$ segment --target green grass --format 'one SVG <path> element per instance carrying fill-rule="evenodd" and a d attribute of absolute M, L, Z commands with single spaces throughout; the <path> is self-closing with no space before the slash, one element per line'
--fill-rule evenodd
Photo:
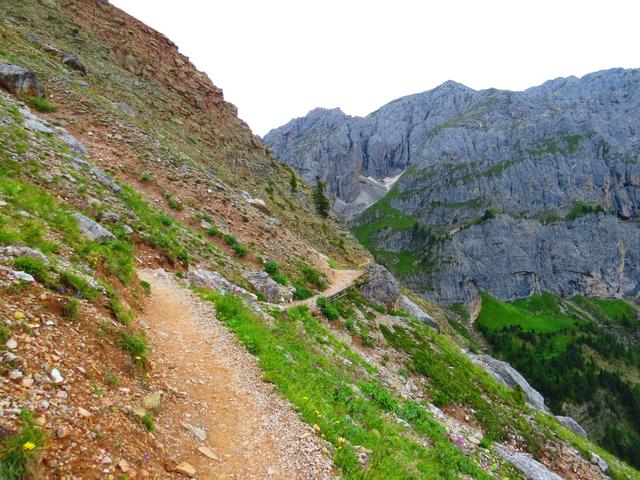
<path fill-rule="evenodd" d="M 579 217 L 590 214 L 595 213 L 603 212 L 605 210 L 599 205 L 586 204 L 580 201 L 577 201 L 574 206 L 565 216 L 565 220 L 569 221 L 574 220 Z"/>
<path fill-rule="evenodd" d="M 50 281 L 49 272 L 49 266 L 48 268 L 40 258 L 22 257 L 17 259 L 13 263 L 15 268 L 25 272 L 33 276 L 35 279 L 44 284 L 48 283 Z"/>
<path fill-rule="evenodd" d="M 131 355 L 134 362 L 145 362 L 149 353 L 149 346 L 147 340 L 142 334 L 130 331 L 121 331 L 117 341 L 117 345 Z"/>
<path fill-rule="evenodd" d="M 72 298 L 70 299 L 66 299 L 62 304 L 62 315 L 67 318 L 71 320 L 76 320 L 80 314 L 81 306 L 79 300 L 76 298 Z"/>
<path fill-rule="evenodd" d="M 364 246 L 368 248 L 374 244 L 374 238 L 377 233 L 385 229 L 390 229 L 395 232 L 406 230 L 413 228 L 417 221 L 415 217 L 405 214 L 389 205 L 387 196 L 386 196 L 367 209 L 362 215 L 359 220 L 360 225 L 353 228 L 352 231 L 356 237 Z"/>
<path fill-rule="evenodd" d="M 621 325 L 628 327 L 637 326 L 638 322 L 638 315 L 636 310 L 626 301 L 617 299 L 611 300 L 592 298 L 581 296 L 574 296 L 571 300 L 586 310 L 597 318 L 607 323 L 612 324 Z"/>
<path fill-rule="evenodd" d="M 34 423 L 31 414 L 24 410 L 20 413 L 21 424 L 21 428 L 19 432 L 3 439 L 0 448 L 0 478 L 3 480 L 22 480 L 28 478 L 36 478 L 37 471 L 47 442 L 46 432 Z"/>
<path fill-rule="evenodd" d="M 274 383 L 297 408 L 305 422 L 317 425 L 321 435 L 334 445 L 334 461 L 341 468 L 343 479 L 388 479 L 392 480 L 425 478 L 448 479 L 459 478 L 461 473 L 480 479 L 490 478 L 477 467 L 473 460 L 462 453 L 446 436 L 442 428 L 432 417 L 424 406 L 397 398 L 369 375 L 363 377 L 361 367 L 372 373 L 372 368 L 343 344 L 339 342 L 311 315 L 306 307 L 291 308 L 283 315 L 276 316 L 274 328 L 265 324 L 236 296 L 202 292 L 203 298 L 215 303 L 217 315 L 258 358 L 267 381 Z M 414 434 L 426 436 L 431 443 L 431 448 L 425 448 L 405 434 L 406 428 L 391 418 L 389 413 L 402 417 L 411 424 Z M 356 444 L 372 450 L 372 457 L 366 470 L 357 461 L 355 449 Z M 353 362 L 353 366 L 346 367 L 335 359 L 324 355 L 321 346 L 328 342 L 336 353 Z M 363 392 L 357 395 L 355 385 Z"/>
<path fill-rule="evenodd" d="M 560 331 L 573 326 L 575 322 L 571 317 L 557 314 L 555 309 L 557 300 L 552 294 L 545 293 L 511 303 L 502 302 L 492 297 L 488 293 L 481 292 L 482 307 L 475 324 L 492 332 L 511 326 L 519 326 L 524 330 L 542 333 L 551 333 Z"/>
<path fill-rule="evenodd" d="M 55 112 L 60 108 L 55 104 L 51 102 L 46 98 L 40 97 L 24 97 L 24 101 L 31 107 L 40 112 L 46 113 Z"/>

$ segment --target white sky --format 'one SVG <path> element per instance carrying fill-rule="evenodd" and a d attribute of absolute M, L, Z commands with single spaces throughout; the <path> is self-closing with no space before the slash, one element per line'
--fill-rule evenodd
<path fill-rule="evenodd" d="M 475 89 L 494 88 L 520 90 L 560 76 L 581 75 L 608 67 L 640 67 L 640 2 L 636 0 L 539 0 L 533 1 L 511 0 L 385 0 L 214 0 L 111 0 L 114 4 L 168 36 L 198 68 L 205 71 L 216 85 L 224 90 L 225 98 L 238 107 L 240 115 L 259 136 L 316 107 L 339 107 L 348 114 L 364 115 L 398 97 L 430 89 L 451 78 Z"/>

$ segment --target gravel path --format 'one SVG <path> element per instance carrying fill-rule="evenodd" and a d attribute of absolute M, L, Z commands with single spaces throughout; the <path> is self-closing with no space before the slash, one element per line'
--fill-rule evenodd
<path fill-rule="evenodd" d="M 320 296 L 326 297 L 330 297 L 345 290 L 351 286 L 355 280 L 359 278 L 364 272 L 360 270 L 342 270 L 332 269 L 329 281 L 329 287 L 325 290 L 314 296 L 304 300 L 293 302 L 292 305 L 300 305 L 304 304 L 310 306 L 315 305 L 317 300 Z"/>
<path fill-rule="evenodd" d="M 216 318 L 212 305 L 201 301 L 188 290 L 179 285 L 174 276 L 162 270 L 143 270 L 139 276 L 151 284 L 152 292 L 143 319 L 148 328 L 153 351 L 158 358 L 157 367 L 164 371 L 165 381 L 182 401 L 165 403 L 157 420 L 157 434 L 163 443 L 170 446 L 167 453 L 178 463 L 185 461 L 195 467 L 198 479 L 334 479 L 334 468 L 321 441 L 299 417 L 290 404 L 274 391 L 273 386 L 263 381 L 263 374 L 254 357 L 238 344 L 234 336 Z M 207 440 L 200 441 L 184 427 L 183 422 L 207 431 Z M 210 447 L 215 458 L 211 460 L 196 449 L 203 446 Z"/>

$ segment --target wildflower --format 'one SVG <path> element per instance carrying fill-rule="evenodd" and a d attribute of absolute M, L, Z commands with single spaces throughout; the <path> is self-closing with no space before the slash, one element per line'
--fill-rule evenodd
<path fill-rule="evenodd" d="M 32 441 L 28 441 L 23 444 L 23 449 L 28 451 L 31 450 L 35 449 L 36 447 L 35 443 L 31 442 Z"/>

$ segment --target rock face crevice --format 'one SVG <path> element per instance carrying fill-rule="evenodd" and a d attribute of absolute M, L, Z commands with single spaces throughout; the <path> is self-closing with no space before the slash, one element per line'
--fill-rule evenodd
<path fill-rule="evenodd" d="M 638 259 L 633 250 L 637 248 L 640 230 L 635 226 L 640 210 L 640 70 L 613 69 L 583 76 L 557 79 L 521 92 L 490 90 L 476 91 L 451 81 L 432 90 L 393 101 L 365 117 L 350 117 L 341 111 L 317 109 L 270 132 L 263 138 L 278 158 L 296 168 L 310 182 L 317 176 L 324 180 L 340 214 L 362 194 L 361 177 L 380 179 L 404 172 L 388 194 L 350 222 L 356 227 L 367 226 L 365 242 L 381 254 L 379 260 L 425 295 L 444 302 L 470 301 L 480 288 L 502 299 L 520 298 L 543 290 L 566 295 L 577 293 L 608 297 L 638 294 Z M 409 254 L 411 263 L 396 269 L 399 256 Z"/>

